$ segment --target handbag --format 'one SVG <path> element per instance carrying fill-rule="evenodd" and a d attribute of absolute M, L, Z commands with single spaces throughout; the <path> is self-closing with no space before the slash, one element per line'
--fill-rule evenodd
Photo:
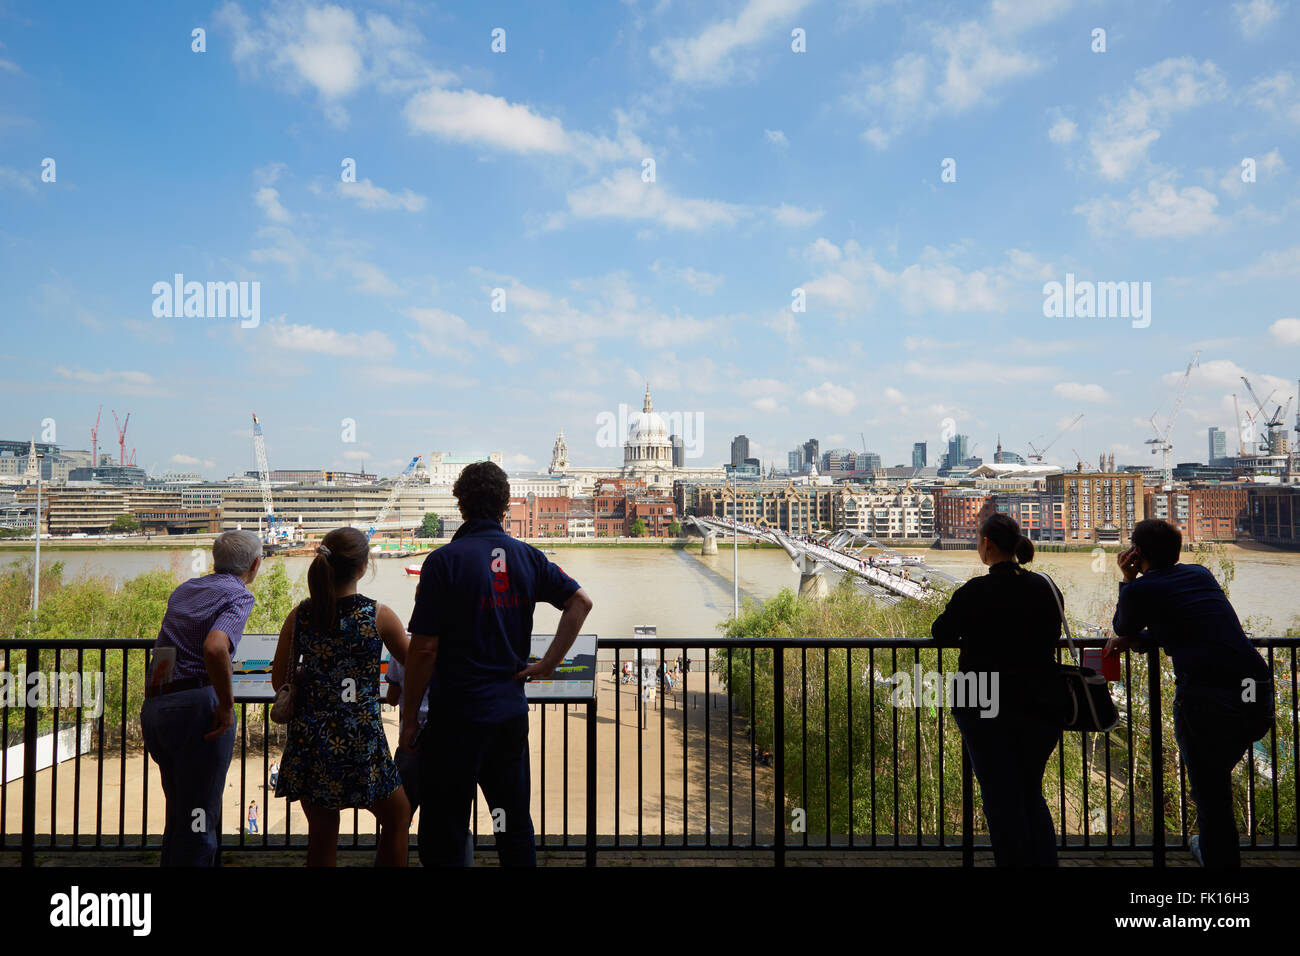
<path fill-rule="evenodd" d="M 1074 664 L 1057 664 L 1056 678 L 1062 686 L 1061 718 L 1063 729 L 1087 732 L 1108 732 L 1118 724 L 1119 716 L 1105 678 L 1090 667 L 1082 666 L 1079 653 L 1073 641 L 1069 624 L 1058 592 L 1050 577 L 1042 572 L 1036 572 L 1047 581 L 1057 608 Z"/>
<path fill-rule="evenodd" d="M 295 684 L 298 670 L 296 650 L 297 614 L 295 610 L 293 629 L 291 633 L 290 658 L 290 676 L 287 682 L 278 689 L 270 709 L 269 716 L 272 721 L 279 724 L 287 724 L 294 716 L 295 706 L 296 688 Z"/>

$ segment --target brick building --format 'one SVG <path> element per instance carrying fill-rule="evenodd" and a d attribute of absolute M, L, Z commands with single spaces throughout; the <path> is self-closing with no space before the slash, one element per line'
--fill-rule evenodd
<path fill-rule="evenodd" d="M 1235 540 L 1239 530 L 1248 524 L 1247 514 L 1248 496 L 1245 486 L 1210 485 L 1174 489 L 1167 491 L 1153 487 L 1144 490 L 1144 509 L 1146 517 L 1168 519 L 1180 528 L 1185 543 L 1190 544 L 1213 541 L 1230 542 Z"/>

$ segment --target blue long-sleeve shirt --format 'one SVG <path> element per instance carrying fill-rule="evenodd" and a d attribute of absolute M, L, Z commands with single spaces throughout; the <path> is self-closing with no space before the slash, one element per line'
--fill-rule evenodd
<path fill-rule="evenodd" d="M 1262 681 L 1270 677 L 1267 664 L 1245 635 L 1235 611 L 1211 571 L 1201 565 L 1179 563 L 1170 567 L 1148 571 L 1130 583 L 1121 582 L 1113 624 L 1114 634 L 1156 644 L 1165 650 L 1173 664 L 1177 683 L 1192 681 L 1219 686 L 1238 685 L 1244 677 Z"/>

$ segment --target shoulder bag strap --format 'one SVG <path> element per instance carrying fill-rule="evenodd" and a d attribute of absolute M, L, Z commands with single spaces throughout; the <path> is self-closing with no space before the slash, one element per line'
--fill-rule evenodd
<path fill-rule="evenodd" d="M 1049 585 L 1049 590 L 1057 607 L 1059 615 L 1067 641 L 1068 647 L 1076 665 L 1081 665 L 1080 655 L 1073 641 L 1068 619 L 1064 611 L 1060 595 L 1052 579 L 1044 572 L 1034 572 L 1043 578 Z"/>

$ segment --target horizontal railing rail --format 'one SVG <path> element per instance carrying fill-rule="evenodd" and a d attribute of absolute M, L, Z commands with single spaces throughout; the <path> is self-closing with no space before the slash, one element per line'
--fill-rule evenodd
<path fill-rule="evenodd" d="M 595 701 L 533 704 L 534 814 L 540 852 L 582 852 L 590 864 L 602 852 L 669 851 L 766 853 L 779 866 L 790 852 L 829 854 L 907 851 L 960 853 L 967 864 L 988 844 L 979 795 L 951 710 L 926 694 L 956 670 L 957 644 L 916 638 L 600 638 Z M 37 850 L 158 850 L 161 844 L 163 798 L 156 771 L 140 745 L 139 710 L 151 640 L 0 639 L 0 704 L 0 752 L 0 848 L 21 848 L 23 864 L 32 865 Z M 1186 849 L 1195 818 L 1166 703 L 1174 690 L 1170 665 L 1156 652 L 1127 651 L 1113 692 L 1123 720 L 1108 734 L 1062 733 L 1044 779 L 1062 854 L 1108 849 L 1147 853 L 1158 867 L 1170 850 Z M 1300 729 L 1296 676 L 1300 637 L 1254 638 L 1273 671 L 1278 719 L 1236 770 L 1237 805 L 1248 850 L 1297 851 L 1296 790 Z M 221 831 L 223 848 L 273 851 L 305 845 L 305 818 L 296 804 L 274 799 L 270 767 L 283 749 L 284 729 L 271 723 L 265 705 L 242 704 Z M 375 834 L 369 815 L 354 811 L 342 848 L 373 847 Z M 99 681 L 98 702 L 65 699 L 74 672 Z M 478 842 L 490 847 L 491 811 L 476 804 L 470 819 Z M 250 800 L 258 800 L 260 828 L 254 833 L 244 814 Z M 33 673 L 40 673 L 46 697 L 33 699 Z M 1102 646 L 1105 639 L 1076 639 L 1081 649 Z"/>

